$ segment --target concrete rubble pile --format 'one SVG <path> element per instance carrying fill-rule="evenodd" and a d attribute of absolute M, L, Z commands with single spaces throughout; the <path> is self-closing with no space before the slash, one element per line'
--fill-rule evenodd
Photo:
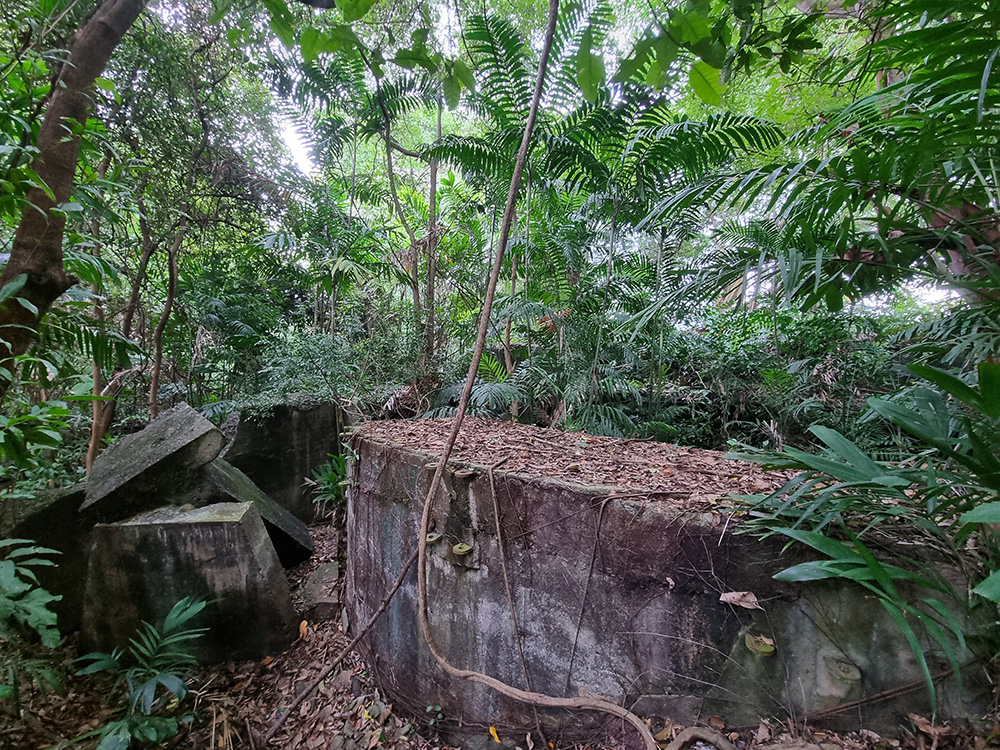
<path fill-rule="evenodd" d="M 297 619 L 283 569 L 309 558 L 313 551 L 302 493 L 290 489 L 292 472 L 307 472 L 337 448 L 338 429 L 322 441 L 323 424 L 313 431 L 308 455 L 254 455 L 254 441 L 241 434 L 250 431 L 266 437 L 259 424 L 243 418 L 229 447 L 233 455 L 271 485 L 267 493 L 238 468 L 220 456 L 228 447 L 225 435 L 191 407 L 183 403 L 161 414 L 141 431 L 123 438 L 100 454 L 86 483 L 39 497 L 12 522 L 0 525 L 0 535 L 28 538 L 62 552 L 58 567 L 43 571 L 39 583 L 64 598 L 55 606 L 64 633 L 81 626 L 85 646 L 106 651 L 126 645 L 142 621 L 159 623 L 179 599 L 188 596 L 209 602 L 194 624 L 209 630 L 197 643 L 197 655 L 204 662 L 259 658 L 283 650 L 295 638 Z M 299 414 L 295 423 L 309 423 Z M 328 417 L 326 408 L 316 413 Z"/>

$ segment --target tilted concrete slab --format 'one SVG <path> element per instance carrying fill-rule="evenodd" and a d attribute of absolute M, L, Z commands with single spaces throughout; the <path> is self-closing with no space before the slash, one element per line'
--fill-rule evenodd
<path fill-rule="evenodd" d="M 100 521 L 112 522 L 126 518 L 137 512 L 163 505 L 165 495 L 180 495 L 196 483 L 199 469 L 218 456 L 225 442 L 224 436 L 213 424 L 188 405 L 182 403 L 162 413 L 141 431 L 122 438 L 98 456 L 86 485 L 86 499 L 80 507 L 81 512 L 93 508 Z"/>
<path fill-rule="evenodd" d="M 220 502 L 251 502 L 259 512 L 282 564 L 287 567 L 309 558 L 314 553 L 314 546 L 307 526 L 264 493 L 243 473 L 222 459 L 217 459 L 204 466 L 205 485 L 197 504 Z"/>
<path fill-rule="evenodd" d="M 177 601 L 188 596 L 207 600 L 208 606 L 191 625 L 210 628 L 204 636 L 193 643 L 193 651 L 204 662 L 257 659 L 283 651 L 295 638 L 297 618 L 293 609 L 288 584 L 257 510 L 249 503 L 222 503 L 191 510 L 172 507 L 147 512 L 121 523 L 97 525 L 93 531 L 85 594 L 83 637 L 89 648 L 104 651 L 127 646 L 142 621 L 159 624 Z"/>

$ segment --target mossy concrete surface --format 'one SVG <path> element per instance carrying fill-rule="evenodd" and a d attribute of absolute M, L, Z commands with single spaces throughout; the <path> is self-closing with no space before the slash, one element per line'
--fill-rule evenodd
<path fill-rule="evenodd" d="M 86 484 L 86 498 L 80 509 L 84 511 L 92 508 L 102 522 L 114 522 L 162 504 L 165 496 L 181 495 L 197 482 L 199 469 L 218 456 L 225 442 L 223 434 L 189 405 L 182 403 L 162 413 L 141 431 L 125 437 L 101 453 L 96 460 Z"/>
<path fill-rule="evenodd" d="M 204 466 L 205 485 L 202 495 L 210 498 L 212 502 L 251 502 L 260 514 L 280 560 L 283 566 L 291 566 L 308 559 L 314 550 L 308 527 L 300 520 L 273 500 L 252 482 L 245 474 L 222 459 L 217 459 Z"/>
<path fill-rule="evenodd" d="M 523 689 L 526 671 L 532 689 L 556 696 L 594 693 L 658 719 L 688 724 L 717 715 L 733 726 L 752 724 L 767 716 L 804 717 L 858 699 L 871 699 L 824 720 L 836 728 L 864 726 L 882 732 L 895 732 L 908 712 L 931 714 L 920 670 L 901 631 L 876 600 L 860 587 L 826 582 L 804 585 L 778 584 L 771 575 L 801 560 L 781 551 L 781 544 L 739 534 L 730 512 L 691 513 L 674 504 L 637 498 L 607 499 L 608 489 L 495 471 L 495 496 L 485 467 L 449 466 L 432 514 L 433 530 L 442 536 L 428 548 L 429 615 L 437 642 L 454 666 L 480 671 Z M 417 543 L 421 510 L 437 456 L 361 437 L 354 442 L 359 456 L 349 475 L 347 606 L 353 626 L 365 623 L 377 608 Z M 392 699 L 419 714 L 429 705 L 439 705 L 449 720 L 521 730 L 535 726 L 533 710 L 480 686 L 445 677 L 427 649 L 416 622 L 416 573 L 414 568 L 363 644 L 365 658 Z M 938 716 L 974 716 L 985 707 L 969 691 L 964 704 L 947 683 L 939 691 Z M 753 592 L 763 609 L 749 609 L 719 600 L 727 592 Z M 497 540 L 494 504 L 498 506 L 512 596 L 508 598 Z M 585 717 L 541 713 L 543 721 L 587 731 Z M 931 672 L 947 669 L 947 660 L 931 651 Z M 513 634 L 511 605 L 516 612 L 524 663 Z M 471 553 L 455 554 L 459 542 L 471 546 Z"/>
<path fill-rule="evenodd" d="M 168 507 L 148 512 L 121 523 L 97 525 L 93 530 L 85 592 L 83 635 L 88 648 L 104 651 L 127 646 L 143 620 L 159 625 L 176 602 L 187 596 L 203 599 L 209 604 L 192 625 L 210 628 L 203 637 L 193 642 L 196 655 L 204 662 L 257 659 L 283 651 L 295 637 L 297 619 L 293 609 L 287 581 L 257 510 L 249 503 L 222 503 L 195 509 Z"/>

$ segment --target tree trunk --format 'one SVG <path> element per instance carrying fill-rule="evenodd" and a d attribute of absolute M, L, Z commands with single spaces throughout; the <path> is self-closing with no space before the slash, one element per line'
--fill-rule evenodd
<path fill-rule="evenodd" d="M 418 259 L 419 255 L 418 245 L 415 234 L 406 217 L 398 195 L 395 179 L 392 157 L 392 143 L 389 128 L 388 119 L 386 119 L 386 129 L 385 138 L 387 175 L 392 204 L 410 242 L 408 266 L 413 304 L 413 312 L 416 329 L 419 333 L 421 326 L 421 308 Z"/>
<path fill-rule="evenodd" d="M 100 449 L 108 424 L 103 415 L 110 410 L 110 402 L 95 400 L 92 403 L 92 419 L 90 440 L 85 460 L 85 469 L 86 475 L 90 475 L 93 463 Z M 100 397 L 103 389 L 102 379 L 103 375 L 102 365 L 95 353 L 92 364 L 93 396 Z M 101 323 L 105 323 L 105 314 L 102 297 L 103 285 L 99 282 L 95 287 L 94 317 Z M 94 256 L 101 257 L 100 222 L 96 217 L 92 222 L 91 231 L 94 238 Z M 98 170 L 98 178 L 103 181 L 110 163 L 110 158 L 106 156 L 102 161 Z"/>
<path fill-rule="evenodd" d="M 30 189 L 12 247 L 10 259 L 0 275 L 0 287 L 23 275 L 25 282 L 17 296 L 28 302 L 28 306 L 9 299 L 0 309 L 0 364 L 12 373 L 16 364 L 13 357 L 25 353 L 34 340 L 40 320 L 62 294 L 77 281 L 64 270 L 62 246 L 66 215 L 54 209 L 70 199 L 78 159 L 80 136 L 93 103 L 92 94 L 94 82 L 103 71 L 112 53 L 144 7 L 146 0 L 104 0 L 78 30 L 70 42 L 68 57 L 53 86 L 36 144 L 39 153 L 31 166 L 52 194 L 37 187 Z M 0 399 L 5 395 L 11 380 L 0 377 Z"/>
<path fill-rule="evenodd" d="M 423 370 L 428 371 L 434 364 L 436 334 L 435 297 L 436 251 L 440 236 L 437 224 L 437 201 L 438 161 L 433 158 L 430 162 L 430 183 L 428 201 L 427 274 L 424 301 L 426 309 L 425 324 L 425 345 L 423 359 Z M 442 108 L 440 100 L 437 107 L 436 128 L 436 138 L 440 141 L 442 134 Z"/>
<path fill-rule="evenodd" d="M 186 219 L 182 218 L 173 242 L 168 252 L 168 281 L 167 296 L 162 314 L 154 334 L 154 345 L 155 349 L 151 372 L 151 378 L 149 395 L 150 419 L 155 419 L 158 414 L 158 393 L 162 368 L 163 350 L 163 335 L 171 313 L 176 293 L 177 277 L 177 257 L 185 235 L 186 225 Z"/>

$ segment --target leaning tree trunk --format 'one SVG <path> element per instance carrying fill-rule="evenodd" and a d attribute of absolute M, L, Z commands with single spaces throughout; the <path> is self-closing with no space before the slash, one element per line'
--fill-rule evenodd
<path fill-rule="evenodd" d="M 38 153 L 31 167 L 51 193 L 36 187 L 30 189 L 12 247 L 10 259 L 0 275 L 0 287 L 23 275 L 25 284 L 17 294 L 27 305 L 12 299 L 0 306 L 0 365 L 12 373 L 15 366 L 13 357 L 25 353 L 35 338 L 39 322 L 60 295 L 77 281 L 64 270 L 62 245 L 66 216 L 56 208 L 69 200 L 77 167 L 80 137 L 93 101 L 92 93 L 95 81 L 104 70 L 112 53 L 144 7 L 146 0 L 104 0 L 79 28 L 70 43 L 67 60 L 54 83 L 36 143 Z M 5 395 L 10 383 L 10 378 L 0 378 L 0 400 Z"/>
<path fill-rule="evenodd" d="M 175 301 L 178 273 L 178 255 L 186 233 L 187 225 L 186 219 L 182 217 L 180 224 L 177 229 L 173 243 L 168 251 L 168 287 L 164 308 L 154 334 L 154 355 L 152 363 L 150 388 L 149 393 L 150 421 L 158 417 L 159 401 L 158 394 L 162 370 L 163 352 L 163 337 Z"/>

